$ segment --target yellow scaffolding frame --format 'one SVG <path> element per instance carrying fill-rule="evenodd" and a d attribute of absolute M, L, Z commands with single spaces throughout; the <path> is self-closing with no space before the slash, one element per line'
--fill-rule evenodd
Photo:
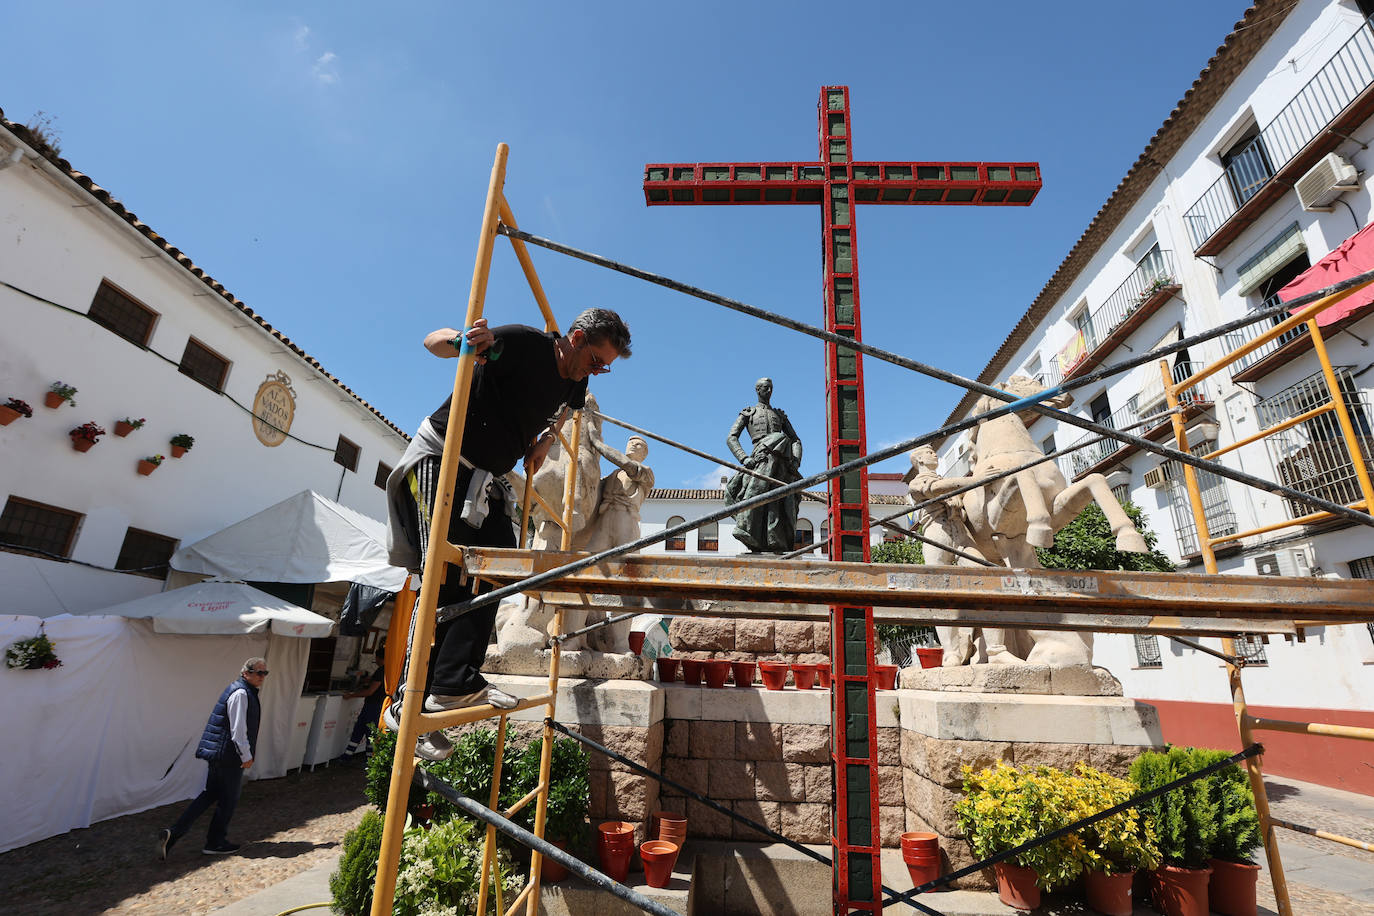
<path fill-rule="evenodd" d="M 1337 381 L 1316 315 L 1365 286 L 1367 282 L 1315 301 L 1252 340 L 1179 382 L 1174 382 L 1166 359 L 1159 362 L 1178 451 L 1190 452 L 1185 422 L 1180 408 L 1180 394 L 1294 328 L 1306 324 L 1327 388 L 1330 401 L 1200 457 L 1208 461 L 1314 418 L 1334 412 L 1354 468 L 1362 497 L 1346 508 L 1368 511 L 1374 504 L 1374 491 L 1341 388 Z M 1222 638 L 1222 653 L 1227 656 L 1226 670 L 1242 747 L 1254 744 L 1254 732 L 1264 730 L 1374 741 L 1374 728 L 1266 719 L 1251 715 L 1245 699 L 1235 638 Z M 1288 887 L 1273 829 L 1276 825 L 1354 847 L 1374 851 L 1371 844 L 1275 818 L 1270 811 L 1262 774 L 1262 756 L 1247 759 L 1247 772 L 1254 795 L 1264 848 L 1280 916 L 1293 916 Z M 1332 512 L 1320 511 L 1282 522 L 1265 525 L 1231 534 L 1212 536 L 1209 531 L 1195 467 L 1184 464 L 1183 474 L 1206 573 L 1217 574 L 1216 545 L 1289 527 L 1304 526 L 1336 517 Z"/>
<path fill-rule="evenodd" d="M 534 790 L 502 813 L 508 817 L 535 801 L 534 834 L 542 839 L 546 819 L 554 730 L 547 724 L 555 718 L 561 649 L 557 641 L 552 648 L 547 692 L 520 700 L 514 708 L 505 710 L 486 705 L 438 713 L 424 713 L 423 702 L 437 607 L 437 595 L 449 564 L 462 564 L 461 549 L 447 541 L 476 354 L 465 345 L 460 350 L 437 490 L 413 629 L 415 635 L 408 665 L 387 806 L 371 911 L 372 916 L 387 916 L 392 913 L 406 806 L 415 766 L 412 749 L 421 733 L 498 718 L 495 758 L 488 808 L 498 809 L 506 726 L 509 714 L 543 705 L 546 711 L 538 782 Z M 463 331 L 482 317 L 497 224 L 517 225 L 503 191 L 509 146 L 500 143 L 491 172 Z M 577 474 L 567 474 L 562 517 L 534 492 L 532 476 L 523 481 L 521 537 L 527 532 L 533 499 L 562 530 L 561 550 L 569 550 Z M 537 850 L 531 852 L 530 880 L 507 909 L 502 906 L 500 880 L 496 881 L 496 908 L 508 916 L 525 902 L 527 916 L 537 914 L 542 856 Z M 549 332 L 557 332 L 557 323 L 523 241 L 510 240 Z M 495 826 L 487 825 L 477 916 L 486 916 L 489 879 L 495 872 Z M 582 414 L 577 410 L 570 441 L 558 432 L 558 440 L 575 462 L 582 428 Z M 560 633 L 564 624 L 561 604 L 555 609 L 554 628 Z M 401 654 L 393 651 L 389 662 Z"/>

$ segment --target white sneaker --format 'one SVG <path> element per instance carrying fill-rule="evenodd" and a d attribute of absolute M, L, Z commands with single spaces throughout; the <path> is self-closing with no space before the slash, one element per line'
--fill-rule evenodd
<path fill-rule="evenodd" d="M 434 731 L 421 736 L 417 742 L 415 752 L 417 756 L 427 761 L 436 762 L 445 760 L 453 753 L 454 747 L 442 731 Z"/>
<path fill-rule="evenodd" d="M 431 694 L 426 698 L 424 710 L 431 713 L 455 710 L 483 705 L 489 705 L 499 709 L 511 709 L 520 703 L 518 699 L 491 685 L 487 685 L 479 690 L 468 694 L 459 695 Z"/>

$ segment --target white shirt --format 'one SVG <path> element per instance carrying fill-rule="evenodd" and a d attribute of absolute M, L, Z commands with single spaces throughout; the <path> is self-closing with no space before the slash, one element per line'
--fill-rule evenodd
<path fill-rule="evenodd" d="M 230 724 L 231 737 L 238 751 L 241 762 L 246 762 L 252 759 L 252 753 L 246 732 L 246 717 L 248 702 L 245 688 L 233 691 L 227 701 L 227 712 Z"/>

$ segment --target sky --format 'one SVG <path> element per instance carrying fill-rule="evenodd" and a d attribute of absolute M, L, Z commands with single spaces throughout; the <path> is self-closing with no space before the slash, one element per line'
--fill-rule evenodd
<path fill-rule="evenodd" d="M 447 396 L 455 363 L 431 358 L 420 345 L 427 331 L 463 322 L 489 176 L 498 142 L 510 145 L 505 193 L 521 229 L 819 326 L 822 322 L 819 210 L 815 206 L 646 207 L 641 183 L 646 162 L 808 161 L 817 156 L 816 107 L 822 85 L 849 85 L 855 159 L 910 161 L 1039 161 L 1045 186 L 1031 207 L 858 207 L 856 235 L 864 341 L 972 378 L 978 374 L 1248 6 L 1239 0 L 1163 0 L 1150 4 L 1058 2 L 701 3 L 357 2 L 83 3 L 8 4 L 0 26 L 10 37 L 0 61 L 0 108 L 12 122 L 50 117 L 64 156 L 401 428 L 410 431 Z M 825 468 L 824 346 L 817 340 L 551 252 L 531 253 L 562 327 L 589 305 L 616 309 L 632 328 L 634 355 L 591 384 L 603 412 L 721 457 L 730 425 L 765 374 L 805 445 L 804 474 Z M 871 452 L 939 427 L 962 393 L 958 388 L 866 358 L 867 437 Z M 542 322 L 509 244 L 498 238 L 484 312 L 492 324 Z M 717 465 L 654 443 L 648 459 L 660 487 L 716 487 L 723 472 Z M 874 470 L 904 471 L 908 462 L 898 456 Z"/>

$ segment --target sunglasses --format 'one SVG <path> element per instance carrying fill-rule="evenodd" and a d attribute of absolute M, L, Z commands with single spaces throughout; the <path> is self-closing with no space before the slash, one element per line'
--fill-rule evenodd
<path fill-rule="evenodd" d="M 253 675 L 267 676 L 270 672 L 267 670 L 257 670 L 249 669 L 246 673 Z"/>

